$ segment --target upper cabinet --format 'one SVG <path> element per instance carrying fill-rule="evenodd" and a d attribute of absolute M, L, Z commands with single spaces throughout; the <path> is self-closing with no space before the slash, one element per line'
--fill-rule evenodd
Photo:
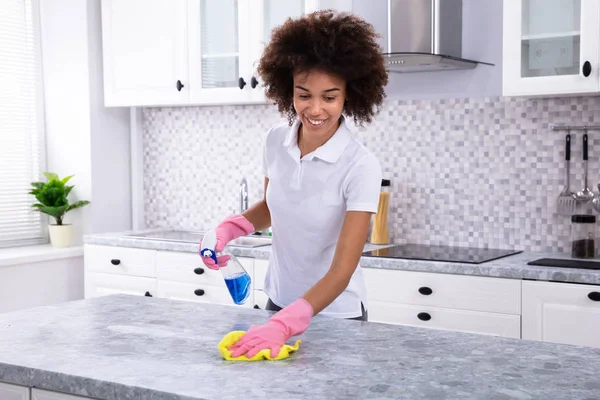
<path fill-rule="evenodd" d="M 158 104 L 183 104 L 189 101 L 188 76 L 187 20 L 187 6 L 185 1 L 179 0 L 172 1 L 156 0 L 103 0 L 102 5 L 102 26 L 105 106 L 149 105 Z"/>
<path fill-rule="evenodd" d="M 282 23 L 289 17 L 295 17 L 318 9 L 319 2 L 314 0 L 102 0 L 102 17 L 105 106 L 195 105 L 262 103 L 266 101 L 256 72 L 256 68 L 264 47 L 270 38 L 271 29 Z"/>
<path fill-rule="evenodd" d="M 503 29 L 503 95 L 508 96 L 543 96 L 594 93 L 600 92 L 600 0 L 511 0 L 504 2 Z"/>

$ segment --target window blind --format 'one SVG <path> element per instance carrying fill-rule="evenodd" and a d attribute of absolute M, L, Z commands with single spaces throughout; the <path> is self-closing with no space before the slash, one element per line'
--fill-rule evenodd
<path fill-rule="evenodd" d="M 2 0 L 0 15 L 0 248 L 47 242 L 45 218 L 30 207 L 35 201 L 35 197 L 27 193 L 31 190 L 30 182 L 41 181 L 43 161 L 43 114 L 39 27 L 39 20 L 35 0 Z"/>

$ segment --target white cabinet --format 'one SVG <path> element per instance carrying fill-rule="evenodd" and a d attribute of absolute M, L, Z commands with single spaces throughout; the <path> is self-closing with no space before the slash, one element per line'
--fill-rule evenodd
<path fill-rule="evenodd" d="M 105 99 L 105 106 L 193 105 L 262 103 L 266 101 L 255 71 L 264 45 L 269 39 L 271 29 L 284 22 L 287 17 L 295 17 L 318 8 L 318 0 L 197 0 L 102 0 L 102 15 Z"/>
<path fill-rule="evenodd" d="M 369 299 L 368 308 L 370 321 L 485 334 L 516 338 L 520 338 L 521 281 L 509 279 L 492 278 L 378 269 L 363 269 Z"/>
<path fill-rule="evenodd" d="M 30 388 L 21 386 L 10 384 L 0 382 L 0 400 L 30 400 Z"/>
<path fill-rule="evenodd" d="M 524 281 L 523 286 L 522 329 L 522 339 L 527 339 L 586 346 L 595 347 L 600 347 L 600 286 L 584 285 L 548 282 L 536 282 Z"/>
<path fill-rule="evenodd" d="M 236 306 L 231 297 L 225 283 L 221 272 L 206 268 L 197 253 L 190 253 L 86 244 L 84 248 L 84 264 L 85 298 L 90 298 L 114 294 L 126 294 L 153 297 L 157 297 Z M 254 258 L 237 257 L 252 279 L 249 297 L 241 307 L 254 307 L 254 285 L 257 280 L 254 275 Z M 261 290 L 265 272 L 259 280 Z M 263 299 L 259 298 L 262 305 Z"/>
<path fill-rule="evenodd" d="M 157 256 L 158 286 L 157 297 L 217 304 L 235 305 L 225 283 L 221 272 L 205 268 L 198 254 L 164 251 L 158 251 Z M 253 268 L 254 260 L 250 258 L 236 257 L 240 262 L 249 275 L 253 278 Z M 249 297 L 241 307 L 253 307 L 253 289 L 251 285 Z"/>
<path fill-rule="evenodd" d="M 88 272 L 86 270 L 84 287 L 85 293 L 85 298 L 90 298 L 116 294 L 125 294 L 151 297 L 157 295 L 157 283 L 156 279 L 152 278 L 100 273 Z"/>
<path fill-rule="evenodd" d="M 92 398 L 72 395 L 56 392 L 39 389 L 33 388 L 31 391 L 31 399 L 34 400 L 93 400 Z"/>
<path fill-rule="evenodd" d="M 102 0 L 102 27 L 105 106 L 159 105 L 167 105 L 184 104 L 188 102 L 190 94 L 188 82 L 187 13 L 187 0 Z"/>
<path fill-rule="evenodd" d="M 600 0 L 511 0 L 504 2 L 503 29 L 503 95 L 508 96 L 544 96 L 595 93 L 600 92 Z"/>

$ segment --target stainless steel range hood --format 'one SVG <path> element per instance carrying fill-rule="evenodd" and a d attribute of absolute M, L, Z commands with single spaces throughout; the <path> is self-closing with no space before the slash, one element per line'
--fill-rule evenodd
<path fill-rule="evenodd" d="M 398 73 L 464 69 L 472 69 L 477 65 L 478 61 L 462 59 L 462 0 L 388 0 L 388 52 L 384 54 L 387 70 Z"/>

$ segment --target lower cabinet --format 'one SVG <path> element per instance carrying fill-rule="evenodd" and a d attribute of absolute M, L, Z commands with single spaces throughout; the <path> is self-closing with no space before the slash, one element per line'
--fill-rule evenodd
<path fill-rule="evenodd" d="M 28 387 L 0 382 L 0 400 L 94 400 L 90 398 L 66 394 L 34 388 L 30 388 Z"/>
<path fill-rule="evenodd" d="M 30 388 L 12 384 L 4 383 L 0 382 L 0 400 L 30 400 Z"/>
<path fill-rule="evenodd" d="M 586 346 L 600 348 L 600 286 L 547 282 L 523 281 L 522 338 L 526 339 L 550 342 Z"/>
<path fill-rule="evenodd" d="M 31 400 L 93 400 L 92 398 L 72 395 L 66 394 L 50 391 L 32 388 L 31 391 Z"/>
<path fill-rule="evenodd" d="M 369 321 L 447 330 L 494 335 L 512 338 L 521 338 L 521 280 L 493 278 L 379 269 L 364 269 L 363 273 L 369 297 Z"/>

